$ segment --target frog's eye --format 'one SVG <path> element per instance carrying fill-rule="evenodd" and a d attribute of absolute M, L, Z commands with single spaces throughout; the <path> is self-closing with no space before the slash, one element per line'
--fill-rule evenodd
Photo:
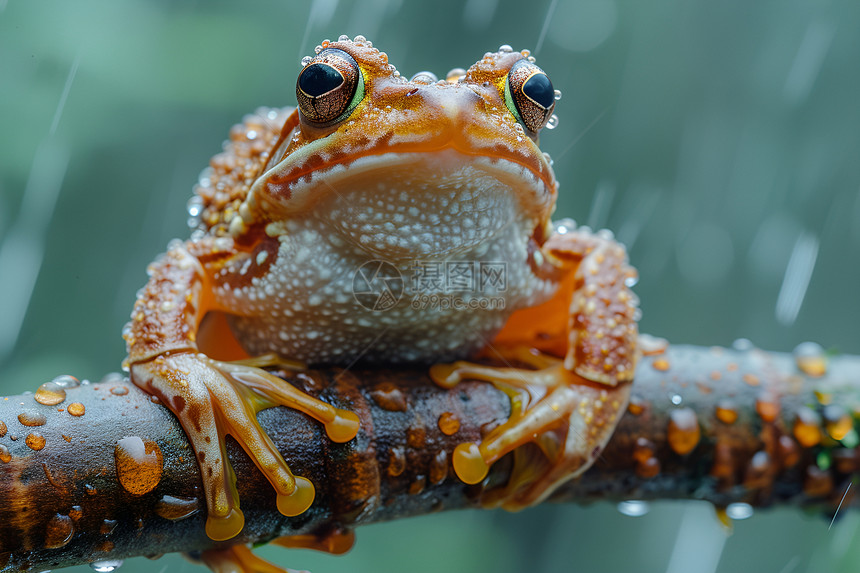
<path fill-rule="evenodd" d="M 532 133 L 536 133 L 547 124 L 553 110 L 555 102 L 554 88 L 548 76 L 537 66 L 525 59 L 515 62 L 508 74 L 508 78 L 505 87 L 505 102 L 510 111 L 524 127 Z"/>
<path fill-rule="evenodd" d="M 362 72 L 353 57 L 341 50 L 332 48 L 323 51 L 311 60 L 300 73 L 297 80 L 296 91 L 299 109 L 304 119 L 311 123 L 324 126 L 344 120 L 362 99 L 364 92 L 364 84 Z"/>

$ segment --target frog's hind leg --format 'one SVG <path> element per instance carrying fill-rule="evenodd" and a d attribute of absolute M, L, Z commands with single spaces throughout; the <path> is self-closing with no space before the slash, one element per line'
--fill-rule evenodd
<path fill-rule="evenodd" d="M 211 538 L 218 540 L 228 539 L 238 534 L 244 523 L 235 486 L 235 477 L 226 455 L 225 438 L 229 434 L 242 446 L 276 490 L 278 508 L 284 515 L 298 515 L 313 502 L 314 488 L 309 480 L 293 475 L 275 446 L 257 422 L 256 414 L 265 408 L 281 405 L 300 410 L 323 423 L 330 438 L 341 443 L 354 437 L 358 429 L 358 416 L 306 395 L 281 379 L 255 367 L 218 361 L 198 352 L 196 342 L 197 326 L 207 309 L 207 279 L 198 255 L 192 255 L 185 247 L 201 249 L 201 245 L 172 244 L 167 254 L 149 268 L 151 279 L 139 296 L 125 335 L 128 345 L 131 380 L 138 386 L 159 398 L 177 417 L 187 435 L 200 466 L 208 508 L 206 531 Z"/>
<path fill-rule="evenodd" d="M 557 296 L 543 305 L 515 313 L 498 337 L 483 353 L 484 357 L 506 365 L 517 364 L 524 368 L 488 366 L 465 361 L 432 366 L 430 374 L 436 383 L 449 388 L 466 379 L 489 381 L 511 397 L 510 419 L 484 436 L 480 443 L 463 443 L 454 450 L 453 463 L 456 474 L 468 484 L 482 481 L 495 461 L 515 450 L 513 470 L 507 486 L 485 495 L 484 503 L 518 509 L 543 500 L 562 483 L 584 472 L 594 461 L 612 434 L 627 404 L 636 360 L 636 297 L 628 290 L 636 271 L 627 265 L 625 250 L 608 236 L 584 229 L 551 236 L 542 249 L 547 264 L 551 264 L 562 278 Z M 538 448 L 520 448 L 532 441 Z M 534 346 L 546 351 L 534 352 Z"/>
<path fill-rule="evenodd" d="M 201 554 L 200 558 L 207 567 L 215 573 L 308 573 L 310 572 L 283 568 L 254 555 L 250 546 L 240 544 L 223 548 L 206 550 Z"/>
<path fill-rule="evenodd" d="M 214 573 L 305 573 L 279 567 L 254 555 L 249 545 L 239 544 L 228 547 L 205 550 L 199 557 Z M 312 549 L 335 555 L 341 555 L 350 550 L 354 543 L 355 537 L 353 531 L 336 528 L 321 534 L 310 534 L 286 536 L 274 539 L 271 543 L 289 548 Z"/>

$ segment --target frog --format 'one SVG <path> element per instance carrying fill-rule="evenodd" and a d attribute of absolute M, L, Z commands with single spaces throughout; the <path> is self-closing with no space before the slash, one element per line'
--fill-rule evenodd
<path fill-rule="evenodd" d="M 563 482 L 581 473 L 593 464 L 625 409 L 637 358 L 637 299 L 630 289 L 637 279 L 623 246 L 607 231 L 596 232 L 567 220 L 551 221 L 559 190 L 550 158 L 539 146 L 540 131 L 558 121 L 553 113 L 559 94 L 531 54 L 505 46 L 486 54 L 468 69 L 454 69 L 442 80 L 427 71 L 405 78 L 366 37 L 326 39 L 303 61 L 296 78 L 296 108 L 259 108 L 231 130 L 229 141 L 201 175 L 188 208 L 196 228 L 186 241 L 175 240 L 148 269 L 149 281 L 138 294 L 125 334 L 130 380 L 173 412 L 185 431 L 200 468 L 207 506 L 206 533 L 215 541 L 231 540 L 243 529 L 244 519 L 224 441 L 229 434 L 245 451 L 275 489 L 278 510 L 287 517 L 302 514 L 314 502 L 313 476 L 295 475 L 256 419 L 257 412 L 276 405 L 298 410 L 322 424 L 329 439 L 341 444 L 354 440 L 362 424 L 348 404 L 329 404 L 273 375 L 269 367 L 299 371 L 310 365 L 352 367 L 355 363 L 426 368 L 431 382 L 448 389 L 467 379 L 490 382 L 511 397 L 510 417 L 475 442 L 460 443 L 451 456 L 454 474 L 466 484 L 481 483 L 494 462 L 512 452 L 530 452 L 516 456 L 511 482 L 484 501 L 516 510 L 543 501 Z M 249 568 L 250 553 L 240 547 L 209 555 L 211 562 Z M 380 287 L 387 304 L 369 304 L 357 295 L 357 284 Z M 451 286 L 458 287 L 456 303 L 428 309 L 421 301 L 445 300 Z"/>

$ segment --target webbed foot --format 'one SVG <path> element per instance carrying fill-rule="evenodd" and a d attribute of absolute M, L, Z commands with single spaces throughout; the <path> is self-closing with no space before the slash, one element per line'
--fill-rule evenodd
<path fill-rule="evenodd" d="M 453 468 L 461 480 L 470 484 L 479 483 L 486 477 L 491 465 L 502 457 L 533 441 L 544 456 L 542 461 L 518 451 L 511 477 L 505 487 L 485 497 L 485 504 L 517 510 L 542 501 L 562 483 L 582 473 L 594 462 L 611 435 L 628 402 L 630 390 L 629 384 L 612 387 L 591 383 L 565 368 L 561 360 L 541 354 L 534 363 L 556 363 L 535 370 L 486 366 L 463 361 L 452 364 L 439 364 L 431 368 L 431 377 L 440 385 L 450 387 L 465 379 L 489 381 L 510 396 L 511 414 L 508 420 L 488 433 L 479 443 L 464 443 L 457 446 L 452 457 Z"/>
<path fill-rule="evenodd" d="M 178 418 L 189 439 L 201 469 L 208 508 L 206 532 L 213 540 L 227 540 L 241 532 L 244 522 L 235 485 L 235 477 L 226 454 L 225 436 L 229 434 L 241 445 L 277 492 L 277 507 L 282 514 L 292 516 L 303 513 L 314 500 L 314 487 L 309 480 L 294 475 L 271 440 L 258 423 L 256 414 L 263 409 L 281 405 L 299 410 L 324 424 L 329 438 L 336 442 L 346 442 L 355 437 L 360 422 L 354 413 L 336 408 L 304 393 L 283 380 L 255 367 L 212 360 L 202 354 L 190 352 L 159 357 L 131 366 L 132 380 L 145 390 L 157 396 Z"/>
<path fill-rule="evenodd" d="M 309 572 L 282 568 L 254 555 L 250 547 L 241 544 L 223 548 L 206 550 L 201 555 L 201 559 L 213 573 L 311 573 Z"/>
<path fill-rule="evenodd" d="M 505 487 L 486 493 L 484 503 L 516 510 L 543 500 L 564 482 L 583 473 L 593 463 L 612 434 L 627 405 L 637 357 L 637 299 L 629 289 L 635 281 L 636 273 L 628 264 L 624 248 L 607 232 L 592 233 L 588 228 L 577 229 L 572 221 L 566 221 L 542 246 L 542 266 L 536 271 L 556 280 L 559 286 L 556 296 L 541 305 L 515 312 L 495 341 L 484 349 L 484 357 L 504 366 L 520 365 L 524 368 L 486 366 L 466 361 L 432 366 L 430 375 L 437 384 L 449 388 L 466 379 L 489 381 L 511 397 L 511 417 L 477 443 L 459 444 L 452 459 L 456 474 L 466 483 L 477 483 L 485 479 L 491 465 L 507 453 L 515 452 L 512 474 Z M 553 350 L 559 356 L 533 351 L 534 345 Z M 533 442 L 537 448 L 520 448 Z"/>
<path fill-rule="evenodd" d="M 282 568 L 256 556 L 248 545 L 238 544 L 231 547 L 206 550 L 200 555 L 200 559 L 215 573 L 309 573 L 305 572 Z M 274 539 L 271 543 L 289 548 L 297 548 L 312 549 L 336 555 L 344 554 L 352 548 L 355 538 L 354 531 L 335 528 L 322 534 L 310 534 L 285 536 Z"/>

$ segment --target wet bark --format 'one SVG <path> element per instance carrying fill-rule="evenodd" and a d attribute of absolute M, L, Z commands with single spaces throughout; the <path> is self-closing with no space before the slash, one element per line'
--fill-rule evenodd
<path fill-rule="evenodd" d="M 755 350 L 672 346 L 639 362 L 630 408 L 593 468 L 555 493 L 553 501 L 577 502 L 636 499 L 707 499 L 719 507 L 742 501 L 757 506 L 787 504 L 835 510 L 842 500 L 842 510 L 853 504 L 853 494 L 841 499 L 860 464 L 856 424 L 860 409 L 860 356 L 811 356 L 799 363 L 795 356 Z M 179 551 L 200 551 L 216 545 L 204 535 L 205 507 L 197 464 L 182 431 L 169 411 L 135 388 L 121 375 L 112 375 L 99 382 L 63 389 L 58 385 L 0 400 L 0 571 L 38 571 L 89 562 Z M 296 474 L 309 477 L 316 486 L 316 501 L 308 511 L 291 519 L 278 514 L 273 490 L 234 441 L 227 443 L 247 524 L 241 535 L 228 543 L 268 540 L 278 536 L 325 531 L 446 509 L 487 506 L 513 466 L 507 457 L 496 464 L 483 484 L 466 487 L 450 470 L 450 453 L 459 442 L 474 441 L 508 416 L 508 397 L 488 383 L 464 383 L 451 391 L 432 386 L 424 370 L 328 370 L 303 372 L 289 382 L 341 407 L 356 410 L 363 424 L 357 439 L 343 445 L 329 442 L 320 425 L 293 410 L 274 408 L 261 412 L 258 418 Z"/>

